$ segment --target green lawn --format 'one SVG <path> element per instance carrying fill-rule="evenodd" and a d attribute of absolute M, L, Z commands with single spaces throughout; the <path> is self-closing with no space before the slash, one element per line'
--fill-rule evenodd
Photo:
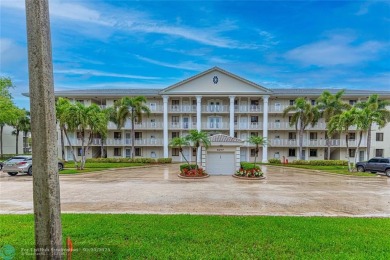
<path fill-rule="evenodd" d="M 139 166 L 143 166 L 148 164 L 138 163 L 86 163 L 85 167 L 83 170 L 79 170 L 74 167 L 74 163 L 70 163 L 68 162 L 66 163 L 65 164 L 65 169 L 62 171 L 60 171 L 60 174 L 73 174 L 91 172 L 99 171 L 107 169 L 116 168 L 132 167 Z"/>
<path fill-rule="evenodd" d="M 64 240 L 68 236 L 72 239 L 74 250 L 73 259 L 261 259 L 390 259 L 390 218 L 337 218 L 315 217 L 280 217 L 248 216 L 202 216 L 180 215 L 120 215 L 98 214 L 63 214 L 62 219 Z M 13 245 L 16 250 L 16 259 L 25 259 L 20 255 L 22 249 L 28 249 L 33 247 L 33 215 L 0 215 L 0 247 L 5 244 Z"/>
<path fill-rule="evenodd" d="M 301 165 L 283 164 L 285 165 L 277 164 L 269 164 L 267 165 L 275 166 L 279 166 L 297 168 L 315 170 L 317 170 L 325 172 L 340 174 L 344 175 L 357 176 L 367 176 L 374 177 L 377 175 L 369 173 L 365 172 L 349 172 L 348 170 L 348 166 L 323 166 L 305 165 Z"/>

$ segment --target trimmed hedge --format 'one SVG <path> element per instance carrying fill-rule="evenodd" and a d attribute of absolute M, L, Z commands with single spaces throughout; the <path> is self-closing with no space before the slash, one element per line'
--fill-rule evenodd
<path fill-rule="evenodd" d="M 260 168 L 257 164 L 255 167 L 254 163 L 246 162 L 241 162 L 240 165 L 243 170 L 249 170 L 256 169 L 260 169 Z"/>
<path fill-rule="evenodd" d="M 295 160 L 288 164 L 300 165 L 304 165 L 323 166 L 348 166 L 348 161 L 344 160 L 308 160 L 310 161 L 304 160 Z"/>
<path fill-rule="evenodd" d="M 132 163 L 156 163 L 156 160 L 152 158 L 133 158 L 135 159 L 129 158 L 90 158 L 86 159 L 87 164 L 88 163 L 100 163 L 98 162 L 105 163 L 127 163 L 125 162 Z"/>
<path fill-rule="evenodd" d="M 180 166 L 180 172 L 183 172 L 184 169 L 190 170 L 192 169 L 196 169 L 196 164 L 183 164 L 181 165 Z"/>
<path fill-rule="evenodd" d="M 159 158 L 158 157 L 157 162 L 163 164 L 169 163 L 172 163 L 172 158 Z"/>
<path fill-rule="evenodd" d="M 279 159 L 270 159 L 267 161 L 271 164 L 281 164 L 281 160 Z"/>

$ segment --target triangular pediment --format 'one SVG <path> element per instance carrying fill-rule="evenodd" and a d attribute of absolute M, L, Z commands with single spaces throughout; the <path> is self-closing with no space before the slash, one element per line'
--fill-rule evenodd
<path fill-rule="evenodd" d="M 173 85 L 165 89 L 160 92 L 161 95 L 197 95 L 195 94 L 204 95 L 218 95 L 216 94 L 225 95 L 254 95 L 271 94 L 272 91 L 262 86 L 226 71 L 217 67 L 215 67 L 189 78 Z"/>

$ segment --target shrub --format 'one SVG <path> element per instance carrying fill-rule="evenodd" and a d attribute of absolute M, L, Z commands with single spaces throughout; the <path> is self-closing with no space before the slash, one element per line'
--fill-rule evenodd
<path fill-rule="evenodd" d="M 281 160 L 279 159 L 270 159 L 268 160 L 270 164 L 281 164 Z"/>
<path fill-rule="evenodd" d="M 182 173 L 184 169 L 185 169 L 189 170 L 194 169 L 196 168 L 196 164 L 184 164 L 180 165 L 180 172 Z"/>
<path fill-rule="evenodd" d="M 166 163 L 172 163 L 172 158 L 158 158 L 157 161 L 159 163 L 165 164 Z"/>
<path fill-rule="evenodd" d="M 155 163 L 156 161 L 155 159 L 151 158 L 133 158 L 135 159 L 129 158 L 89 158 L 85 160 L 88 163 Z"/>
<path fill-rule="evenodd" d="M 345 160 L 313 160 L 309 161 L 305 160 L 295 160 L 290 164 L 299 165 L 304 165 L 323 166 L 348 166 L 348 162 Z"/>
<path fill-rule="evenodd" d="M 207 175 L 207 174 L 204 169 L 200 168 L 196 169 L 196 168 L 193 169 L 183 168 L 183 170 L 180 174 L 181 176 L 192 177 L 198 177 Z"/>
<path fill-rule="evenodd" d="M 257 164 L 256 167 L 253 163 L 247 162 L 241 162 L 240 164 L 241 168 L 245 170 L 260 169 L 260 168 Z"/>

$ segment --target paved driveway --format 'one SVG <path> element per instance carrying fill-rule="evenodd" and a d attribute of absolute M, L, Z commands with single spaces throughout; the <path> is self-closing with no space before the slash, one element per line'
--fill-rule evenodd
<path fill-rule="evenodd" d="M 62 212 L 145 213 L 170 214 L 182 213 L 195 214 L 263 215 L 340 216 L 381 216 L 390 217 L 390 178 L 384 176 L 370 177 L 350 177 L 328 174 L 323 174 L 305 170 L 263 166 L 267 179 L 260 181 L 251 181 L 239 180 L 230 176 L 212 176 L 206 179 L 198 180 L 184 180 L 177 177 L 178 165 L 169 165 L 156 167 L 133 169 L 122 169 L 78 175 L 66 175 L 60 176 Z M 24 175 L 12 177 L 0 171 L 0 213 L 32 213 L 32 177 Z"/>

